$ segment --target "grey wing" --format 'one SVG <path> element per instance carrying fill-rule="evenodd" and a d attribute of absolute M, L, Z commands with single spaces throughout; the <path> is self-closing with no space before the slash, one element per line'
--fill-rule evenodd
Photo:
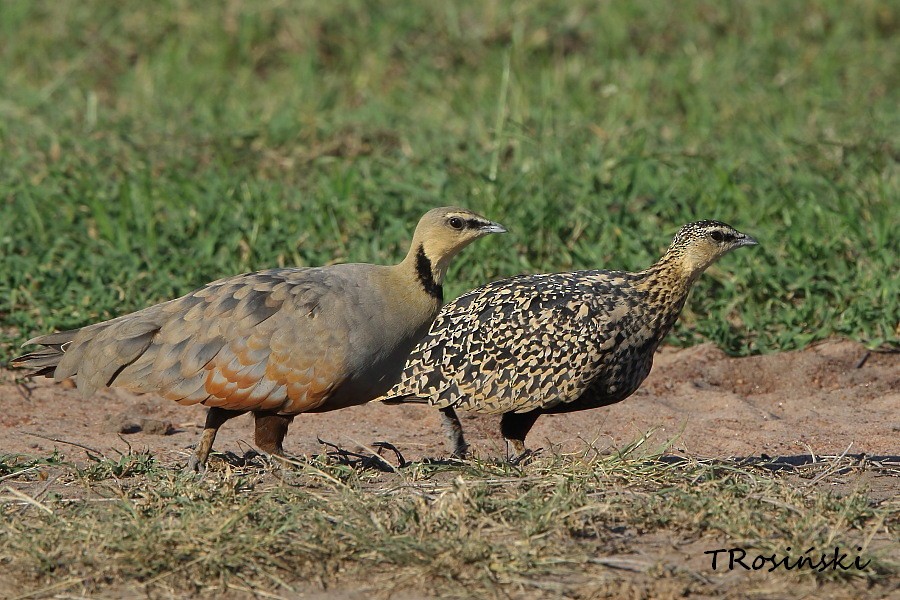
<path fill-rule="evenodd" d="M 201 403 L 233 410 L 279 410 L 292 413 L 302 412 L 319 406 L 333 389 L 343 381 L 347 371 L 347 326 L 341 321 L 342 311 L 333 309 L 341 296 L 342 282 L 323 269 L 285 269 L 248 275 L 197 291 L 201 299 L 193 307 L 183 306 L 161 329 L 145 353 L 121 373 L 116 385 L 156 392 L 184 404 Z"/>
<path fill-rule="evenodd" d="M 214 282 L 186 296 L 74 332 L 40 337 L 33 342 L 67 344 L 54 377 L 60 380 L 74 375 L 85 396 L 106 385 L 144 392 L 155 392 L 184 404 L 202 403 L 234 410 L 278 409 L 299 412 L 321 404 L 346 373 L 347 329 L 340 310 L 324 310 L 332 300 L 340 297 L 342 283 L 323 269 L 279 269 L 238 276 Z"/>

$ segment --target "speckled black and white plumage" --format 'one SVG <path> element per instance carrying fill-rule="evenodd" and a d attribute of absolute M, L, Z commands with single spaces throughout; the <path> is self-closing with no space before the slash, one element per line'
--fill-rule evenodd
<path fill-rule="evenodd" d="M 524 437 L 540 414 L 581 410 L 620 402 L 635 391 L 650 371 L 654 352 L 674 324 L 684 304 L 693 281 L 717 258 L 735 248 L 757 242 L 720 221 L 701 221 L 683 226 L 665 255 L 649 269 L 635 273 L 601 270 L 591 270 L 551 274 L 524 275 L 490 283 L 467 293 L 446 305 L 408 359 L 400 381 L 386 394 L 387 402 L 428 402 L 443 409 L 445 419 L 455 420 L 453 409 L 503 415 L 502 432 L 517 453 L 524 451 Z M 455 454 L 464 453 L 465 447 L 458 423 L 449 426 Z"/>

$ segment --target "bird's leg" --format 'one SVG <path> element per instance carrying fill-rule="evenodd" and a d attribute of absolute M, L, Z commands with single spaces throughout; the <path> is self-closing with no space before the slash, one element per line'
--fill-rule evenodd
<path fill-rule="evenodd" d="M 441 416 L 442 426 L 452 448 L 452 458 L 465 458 L 468 452 L 468 445 L 465 440 L 461 423 L 457 415 L 452 407 L 449 406 L 439 409 Z"/>
<path fill-rule="evenodd" d="M 212 407 L 208 410 L 204 430 L 194 453 L 189 460 L 185 470 L 189 472 L 200 472 L 205 470 L 208 457 L 219 428 L 227 421 L 242 414 L 247 411 L 240 411 L 228 410 L 217 407 Z"/>
<path fill-rule="evenodd" d="M 258 448 L 264 452 L 277 458 L 284 458 L 283 441 L 287 433 L 290 424 L 295 417 L 292 415 L 283 415 L 272 412 L 254 412 L 255 422 L 255 441 Z"/>
<path fill-rule="evenodd" d="M 508 412 L 503 414 L 501 420 L 501 432 L 507 443 L 507 453 L 509 461 L 513 464 L 518 464 L 531 453 L 525 446 L 524 441 L 527 434 L 541 414 L 541 410 L 534 410 L 524 413 L 520 413 Z M 510 456 L 510 449 L 513 451 Z"/>

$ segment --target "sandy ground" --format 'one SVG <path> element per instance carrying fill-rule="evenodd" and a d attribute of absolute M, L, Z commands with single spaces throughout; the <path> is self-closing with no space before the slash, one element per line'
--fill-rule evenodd
<path fill-rule="evenodd" d="M 897 457 L 900 453 L 900 354 L 871 352 L 850 341 L 828 341 L 797 352 L 733 359 L 709 344 L 686 349 L 665 348 L 658 354 L 650 377 L 632 397 L 614 406 L 577 413 L 541 417 L 527 440 L 529 447 L 555 447 L 562 451 L 583 450 L 586 440 L 601 450 L 623 446 L 654 427 L 654 445 L 673 439 L 669 452 L 716 458 L 764 456 L 798 458 L 819 455 L 860 454 Z M 1 371 L 0 453 L 46 455 L 56 447 L 72 460 L 85 455 L 74 443 L 114 457 L 116 451 L 149 449 L 163 462 L 184 463 L 203 426 L 205 408 L 185 407 L 153 397 L 108 390 L 86 400 L 68 383 L 57 384 L 45 379 L 15 381 L 16 373 Z M 408 460 L 448 455 L 436 410 L 425 405 L 391 406 L 372 403 L 331 413 L 303 415 L 294 421 L 285 446 L 293 454 L 322 452 L 318 437 L 353 451 L 381 440 L 393 443 Z M 496 417 L 461 414 L 469 443 L 480 456 L 506 455 Z M 216 442 L 216 450 L 242 453 L 252 449 L 252 421 L 248 414 L 225 424 Z"/>
<path fill-rule="evenodd" d="M 802 351 L 745 358 L 729 358 L 712 345 L 662 350 L 647 381 L 632 397 L 615 406 L 572 414 L 541 417 L 527 440 L 531 448 L 550 447 L 563 451 L 583 451 L 590 442 L 601 452 L 622 447 L 652 429 L 651 448 L 670 443 L 668 453 L 707 458 L 752 457 L 803 465 L 825 456 L 864 454 L 882 463 L 900 464 L 900 354 L 871 352 L 849 341 L 828 341 Z M 86 448 L 111 457 L 129 449 L 150 451 L 164 464 L 180 467 L 186 460 L 203 426 L 204 407 L 183 407 L 157 398 L 107 390 L 85 401 L 70 383 L 56 384 L 46 379 L 17 381 L 14 373 L 0 370 L 0 452 L 47 456 L 57 447 L 70 461 L 87 462 Z M 711 572 L 704 551 L 733 544 L 733 540 L 693 539 L 679 541 L 662 532 L 629 541 L 629 553 L 614 558 L 663 565 L 684 576 L 659 577 L 657 571 L 637 574 L 612 570 L 595 581 L 586 575 L 584 597 L 680 598 L 685 596 L 738 598 L 753 590 L 754 597 L 885 598 L 898 591 L 893 584 L 872 588 L 818 585 L 812 580 L 769 579 L 757 573 Z M 420 405 L 392 406 L 373 403 L 341 411 L 298 417 L 288 437 L 285 448 L 294 454 L 323 452 L 319 438 L 362 453 L 375 441 L 391 441 L 408 460 L 448 455 L 435 408 Z M 471 446 L 482 458 L 506 455 L 498 430 L 498 418 L 461 414 Z M 325 600 L 386 597 L 381 584 L 360 582 L 328 589 L 297 581 L 295 597 Z M 834 491 L 864 483 L 873 501 L 900 496 L 900 478 L 865 469 L 844 483 L 828 481 Z M 252 420 L 244 415 L 225 425 L 215 445 L 218 450 L 239 455 L 252 450 Z M 147 597 L 147 591 L 136 582 L 122 582 L 89 597 Z M 0 575 L 0 597 L 19 588 L 22 582 Z M 258 598 L 249 593 L 220 588 L 217 598 Z M 78 597 L 78 579 L 56 595 L 39 597 Z M 400 592 L 390 597 L 423 597 L 418 593 Z M 878 537 L 872 546 L 894 543 Z M 691 578 L 702 572 L 702 585 Z M 537 591 L 520 597 L 545 596 Z"/>

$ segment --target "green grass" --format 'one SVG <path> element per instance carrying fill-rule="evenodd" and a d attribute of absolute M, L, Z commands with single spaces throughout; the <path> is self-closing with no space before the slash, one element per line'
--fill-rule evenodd
<path fill-rule="evenodd" d="M 900 309 L 898 156 L 900 88 L 896 42 L 900 11 L 888 2 L 476 2 L 231 2 L 94 2 L 4 2 L 0 24 L 0 307 L 5 355 L 31 334 L 82 325 L 179 295 L 220 276 L 282 264 L 312 265 L 338 261 L 394 262 L 404 254 L 415 218 L 430 206 L 453 203 L 470 207 L 506 224 L 512 234 L 478 243 L 456 261 L 446 292 L 452 296 L 494 278 L 520 273 L 594 267 L 639 269 L 653 262 L 683 221 L 718 218 L 760 238 L 761 247 L 726 257 L 701 280 L 671 341 L 686 344 L 709 338 L 736 355 L 790 348 L 836 334 L 870 344 L 897 343 Z"/>
<path fill-rule="evenodd" d="M 250 589 L 265 597 L 292 597 L 311 581 L 330 589 L 408 590 L 438 597 L 524 597 L 549 591 L 574 597 L 616 596 L 617 585 L 646 586 L 655 598 L 682 589 L 740 597 L 746 591 L 735 580 L 713 583 L 707 550 L 744 547 L 750 556 L 775 554 L 830 553 L 835 545 L 871 564 L 864 570 L 786 571 L 751 576 L 771 590 L 794 591 L 827 584 L 832 597 L 876 597 L 889 591 L 896 575 L 897 501 L 871 502 L 859 484 L 839 495 L 827 488 L 878 466 L 838 460 L 817 463 L 807 479 L 774 474 L 764 469 L 728 463 L 660 461 L 658 453 L 643 451 L 643 438 L 613 455 L 548 455 L 523 468 L 476 460 L 457 466 L 414 464 L 388 474 L 351 468 L 318 457 L 279 478 L 254 465 L 213 471 L 200 481 L 157 465 L 147 454 L 126 454 L 116 458 L 99 457 L 79 468 L 59 455 L 28 461 L 12 456 L 0 457 L 0 473 L 15 483 L 0 496 L 0 561 L 6 573 L 19 579 L 22 593 L 54 590 L 93 594 L 112 589 L 129 596 L 144 590 L 153 597 L 214 594 L 229 589 Z"/>

